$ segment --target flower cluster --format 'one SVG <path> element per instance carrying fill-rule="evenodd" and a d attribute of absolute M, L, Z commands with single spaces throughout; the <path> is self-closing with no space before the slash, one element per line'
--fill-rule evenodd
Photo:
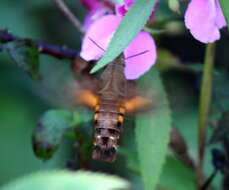
<path fill-rule="evenodd" d="M 109 0 L 80 0 L 84 4 L 88 11 L 84 24 L 84 28 L 86 31 L 82 44 L 81 55 L 86 61 L 97 60 L 101 58 L 119 24 L 123 17 L 128 11 L 135 1 L 136 0 L 124 0 L 123 5 L 116 5 Z M 190 31 L 194 38 L 204 43 L 210 43 L 220 39 L 220 34 L 219 29 L 227 25 L 218 1 L 219 0 L 191 0 L 185 14 L 185 25 Z M 142 52 L 147 52 L 147 53 L 137 56 L 125 60 L 125 67 L 124 71 L 127 79 L 137 79 L 151 68 L 155 63 L 157 55 L 155 43 L 151 35 L 146 32 L 143 29 L 134 39 L 124 51 L 125 58 L 138 54 Z M 148 22 L 152 21 L 156 9 L 154 6 L 154 9 L 148 21 Z M 97 43 L 97 47 L 93 42 L 93 41 Z"/>
<path fill-rule="evenodd" d="M 82 44 L 81 57 L 88 61 L 93 60 L 97 60 L 102 57 L 104 51 L 101 49 L 106 49 L 123 16 L 124 16 L 130 7 L 131 7 L 135 0 L 125 0 L 124 5 L 114 5 L 114 9 L 113 13 L 108 14 L 103 11 L 104 15 L 97 19 L 93 22 L 90 22 L 90 26 L 88 28 Z M 151 35 L 146 32 L 142 30 L 129 45 L 124 51 L 125 58 L 147 51 L 147 53 L 131 58 L 125 60 L 125 67 L 124 72 L 127 79 L 135 79 L 139 77 L 149 70 L 156 60 L 156 48 L 155 43 Z M 104 6 L 106 10 L 109 7 L 105 7 L 101 2 L 99 6 L 97 3 L 99 2 L 94 1 L 95 5 L 93 6 L 88 6 L 90 15 L 92 10 L 93 12 L 95 6 L 99 7 Z M 92 39 L 103 48 L 98 48 L 91 40 Z M 89 20 L 91 21 L 92 19 L 88 19 L 86 22 L 88 26 Z M 98 15 L 98 12 L 94 12 L 95 15 Z M 95 16 L 93 15 L 90 17 L 92 18 Z M 100 12 L 100 8 L 98 11 Z"/>
<path fill-rule="evenodd" d="M 220 38 L 220 34 L 219 29 L 224 28 L 222 27 L 226 26 L 226 22 L 224 17 L 220 6 L 218 0 L 191 0 L 186 11 L 185 16 L 185 24 L 186 26 L 194 37 L 196 39 L 203 43 L 211 43 L 219 39 Z"/>

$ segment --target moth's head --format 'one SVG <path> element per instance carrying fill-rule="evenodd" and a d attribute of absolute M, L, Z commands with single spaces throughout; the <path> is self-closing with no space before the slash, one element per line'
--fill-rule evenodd
<path fill-rule="evenodd" d="M 116 151 L 118 146 L 120 135 L 119 131 L 117 131 L 114 129 L 101 128 L 97 128 L 95 133 L 94 142 L 94 148 L 92 156 L 93 159 L 95 159 L 107 162 L 114 162 L 116 159 Z"/>
<path fill-rule="evenodd" d="M 116 149 L 115 147 L 105 148 L 100 147 L 102 146 L 96 145 L 95 145 L 92 156 L 93 159 L 99 160 L 107 162 L 114 162 L 116 159 L 117 154 Z"/>

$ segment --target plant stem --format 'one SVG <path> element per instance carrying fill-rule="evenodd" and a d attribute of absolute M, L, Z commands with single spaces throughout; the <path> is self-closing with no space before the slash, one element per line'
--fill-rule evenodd
<path fill-rule="evenodd" d="M 204 178 L 203 170 L 204 160 L 205 145 L 206 137 L 207 122 L 210 104 L 211 100 L 212 80 L 213 67 L 214 67 L 215 44 L 213 43 L 212 43 L 207 45 L 205 53 L 204 67 L 201 85 L 200 98 L 200 104 L 199 119 L 198 140 L 198 156 L 199 160 L 197 169 L 196 173 L 197 177 L 197 182 L 199 188 L 203 184 Z"/>
<path fill-rule="evenodd" d="M 210 185 L 218 172 L 219 171 L 215 169 L 207 180 L 200 189 L 201 190 L 206 190 L 210 188 Z"/>
<path fill-rule="evenodd" d="M 0 30 L 0 44 L 3 43 L 17 42 L 21 42 L 26 46 L 32 47 L 30 46 L 32 46 L 37 48 L 39 53 L 41 53 L 53 56 L 60 59 L 75 59 L 79 54 L 79 50 L 71 49 L 63 46 L 59 46 L 46 43 L 42 41 L 29 39 L 27 38 L 22 38 L 9 33 L 7 30 Z M 4 49 L 4 46 L 3 47 Z"/>
<path fill-rule="evenodd" d="M 174 125 L 170 133 L 170 141 L 169 145 L 174 152 L 175 154 L 185 165 L 194 170 L 196 169 L 196 167 L 191 157 L 188 152 L 188 147 L 185 141 L 185 140 L 179 131 Z"/>
<path fill-rule="evenodd" d="M 85 32 L 79 20 L 78 19 L 72 12 L 65 3 L 61 0 L 54 0 L 54 1 L 58 7 L 64 14 L 69 20 L 78 31 L 79 31 L 83 36 Z"/>

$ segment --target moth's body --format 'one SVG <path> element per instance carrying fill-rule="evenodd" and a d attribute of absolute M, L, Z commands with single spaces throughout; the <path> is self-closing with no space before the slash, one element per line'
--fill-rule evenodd
<path fill-rule="evenodd" d="M 81 90 L 76 96 L 79 103 L 84 105 L 94 110 L 95 111 L 94 118 L 95 123 L 94 134 L 94 149 L 92 157 L 96 159 L 108 162 L 114 162 L 116 159 L 116 150 L 119 144 L 121 134 L 123 127 L 124 117 L 125 113 L 133 113 L 150 104 L 150 101 L 139 96 L 136 96 L 136 92 L 135 85 L 131 82 L 126 79 L 124 73 L 124 59 L 123 55 L 121 55 L 115 59 L 115 60 L 108 64 L 98 80 L 94 80 L 92 89 L 86 90 Z"/>
<path fill-rule="evenodd" d="M 126 91 L 127 81 L 125 78 L 123 70 L 123 62 L 120 63 L 120 59 L 123 60 L 119 56 L 119 62 L 116 60 L 110 63 L 104 71 L 99 82 L 100 87 L 98 91 L 98 103 L 95 107 L 95 113 L 94 117 L 95 123 L 94 142 L 95 148 L 93 154 L 93 159 L 100 159 L 105 161 L 112 162 L 116 159 L 116 150 L 119 143 L 120 136 L 123 126 L 124 116 L 125 110 L 124 105 L 124 99 L 126 99 Z"/>

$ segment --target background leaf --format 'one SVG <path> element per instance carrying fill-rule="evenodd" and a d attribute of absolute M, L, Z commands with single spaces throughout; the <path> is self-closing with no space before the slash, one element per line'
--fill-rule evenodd
<path fill-rule="evenodd" d="M 195 185 L 195 176 L 193 171 L 178 160 L 170 156 L 168 156 L 166 160 L 166 162 L 163 168 L 162 175 L 161 173 L 160 179 L 158 185 L 166 189 L 173 190 L 196 190 L 197 188 Z"/>
<path fill-rule="evenodd" d="M 33 90 L 36 82 L 32 81 L 12 63 L 5 51 L 0 52 L 0 121 L 1 125 L 0 130 L 0 146 L 1 152 L 0 163 L 0 184 L 1 186 L 22 176 L 42 170 L 62 168 L 66 166 L 66 160 L 72 160 L 76 161 L 76 166 L 79 167 L 79 162 L 75 159 L 79 150 L 73 147 L 73 139 L 64 138 L 55 155 L 51 160 L 45 162 L 35 157 L 31 147 L 31 142 L 32 126 L 36 126 L 37 118 L 46 110 L 53 109 L 53 106 L 43 100 L 38 93 Z M 163 70 L 163 81 L 167 88 L 168 97 L 172 106 L 173 112 L 173 121 L 184 137 L 188 144 L 190 156 L 195 160 L 197 159 L 197 138 L 199 83 L 205 46 L 194 39 L 190 33 L 185 32 L 183 25 L 182 15 L 177 15 L 169 9 L 167 1 L 160 1 L 159 8 L 152 24 L 148 26 L 151 30 L 158 31 L 166 31 L 154 37 L 158 45 L 158 50 L 162 48 L 172 53 L 174 56 L 183 67 L 196 66 L 201 66 L 194 72 L 188 72 L 184 69 L 175 67 Z M 0 25 L 2 29 L 7 29 L 16 35 L 27 38 L 37 39 L 49 43 L 63 45 L 77 49 L 80 49 L 81 38 L 75 29 L 66 19 L 52 1 L 41 0 L 37 1 L 24 0 L 18 1 L 2 0 L 0 8 L 1 21 Z M 91 159 L 91 149 L 84 149 L 81 154 L 89 158 L 84 164 L 88 168 L 95 171 L 102 171 L 122 176 L 129 179 L 133 183 L 132 190 L 142 190 L 143 186 L 141 178 L 139 176 L 139 160 L 137 160 L 137 146 L 133 146 L 133 149 L 126 148 L 125 152 L 125 156 L 119 155 L 117 161 L 112 164 L 102 163 Z M 175 164 L 171 159 L 166 159 L 160 179 L 158 182 L 158 189 L 178 190 L 176 188 L 186 187 L 185 190 L 190 187 L 191 175 L 180 169 L 179 164 Z M 220 74 L 223 70 L 228 77 L 229 54 L 227 53 L 229 48 L 229 40 L 226 34 L 221 36 L 221 40 L 217 42 L 216 68 Z M 56 70 L 61 71 L 60 67 L 63 67 L 70 71 L 68 61 L 59 60 L 45 55 L 40 55 L 40 70 L 43 80 L 52 73 Z M 92 138 L 91 136 L 93 124 L 89 122 L 85 124 L 81 122 L 79 128 L 78 136 L 82 131 L 87 135 L 82 135 L 82 143 L 79 148 L 85 145 L 85 141 L 91 144 Z M 127 135 L 121 140 L 130 142 L 135 141 L 134 126 L 134 119 L 130 118 L 130 123 L 125 123 L 124 135 Z M 79 1 L 68 2 L 69 6 L 82 22 L 87 12 Z M 208 147 L 206 152 L 205 171 L 205 176 L 208 177 L 214 168 L 212 166 L 210 150 L 216 144 Z M 223 90 L 218 97 L 226 111 L 229 107 L 224 103 L 228 100 L 226 87 L 227 81 L 217 83 L 216 87 L 222 86 Z M 214 180 L 212 186 L 216 189 L 222 189 L 221 184 L 222 175 L 219 173 Z M 157 57 L 171 66 L 167 55 L 163 54 Z M 59 82 L 57 88 L 59 92 L 65 80 L 58 78 Z M 78 110 L 81 118 L 83 108 L 79 108 Z M 89 118 L 93 114 L 89 112 L 84 114 Z M 53 85 L 48 85 L 47 90 L 56 87 Z M 69 79 L 70 74 L 62 75 Z M 126 169 L 128 163 L 128 168 L 132 167 L 131 171 Z M 48 95 L 50 91 L 42 91 Z M 136 158 L 136 162 L 129 159 Z M 182 177 L 190 177 L 187 180 Z M 120 150 L 124 147 L 122 143 Z M 17 22 L 22 19 L 24 22 Z M 192 54 L 195 48 L 196 53 Z M 63 105 L 62 102 L 57 105 Z M 172 62 L 176 62 L 175 58 Z"/>
<path fill-rule="evenodd" d="M 83 172 L 75 172 L 75 173 L 67 171 L 44 171 L 42 172 L 36 173 L 19 179 L 7 185 L 3 186 L 2 190 L 32 190 L 30 189 L 37 190 L 56 190 L 54 189 L 63 190 L 106 190 L 125 189 L 129 186 L 128 182 L 118 177 L 114 176 L 110 176 L 103 174 L 99 173 Z"/>
<path fill-rule="evenodd" d="M 157 183 L 157 186 L 167 190 L 196 190 L 195 181 L 195 175 L 193 170 L 189 168 L 185 165 L 179 160 L 174 157 L 174 155 L 167 155 L 165 165 L 164 163 L 163 168 L 159 179 Z M 129 170 L 133 173 L 140 178 L 140 166 L 137 152 L 136 148 L 135 135 L 133 125 L 133 121 L 127 121 L 130 127 L 126 127 L 123 135 L 122 146 L 119 147 L 119 153 L 125 156 L 125 157 L 127 161 L 126 163 Z M 141 179 L 140 182 L 142 182 Z"/>
<path fill-rule="evenodd" d="M 177 0 L 168 0 L 168 5 L 171 10 L 179 14 L 180 12 L 180 2 Z"/>
<path fill-rule="evenodd" d="M 226 0 L 219 0 L 219 2 L 223 11 L 225 18 L 226 18 L 228 27 L 229 27 L 229 23 L 228 25 L 229 21 L 229 2 Z"/>
<path fill-rule="evenodd" d="M 146 23 L 149 17 L 153 10 L 156 0 L 138 0 L 133 5 L 128 11 L 128 12 L 124 17 L 121 22 L 110 43 L 107 49 L 102 58 L 95 66 L 92 70 L 91 72 L 93 73 L 97 71 L 113 60 L 119 55 L 123 52 L 123 51 L 134 38 L 140 31 Z"/>
<path fill-rule="evenodd" d="M 39 53 L 36 47 L 30 47 L 26 46 L 21 42 L 10 42 L 12 43 L 8 43 L 6 48 L 10 56 L 14 61 L 18 67 L 22 69 L 30 75 L 32 79 L 38 79 L 40 78 L 39 71 Z"/>
<path fill-rule="evenodd" d="M 145 190 L 150 190 L 154 189 L 155 185 L 156 185 L 158 180 L 165 160 L 171 124 L 171 120 L 170 111 L 166 95 L 158 72 L 156 69 L 152 69 L 152 71 L 143 77 L 141 81 L 140 80 L 141 85 L 146 86 L 151 86 L 145 89 L 153 90 L 154 96 L 156 99 L 154 101 L 159 103 L 155 107 L 150 113 L 142 115 L 137 117 L 136 122 L 136 139 L 138 151 L 138 155 L 140 163 L 140 169 L 141 173 L 145 186 Z M 158 98 L 160 100 L 156 100 Z"/>
<path fill-rule="evenodd" d="M 40 119 L 39 122 L 34 131 L 33 138 L 33 147 L 35 154 L 39 157 L 43 159 L 47 159 L 51 158 L 54 152 L 55 152 L 63 137 L 66 132 L 71 126 L 73 122 L 73 113 L 69 111 L 63 110 L 51 110 L 46 112 L 45 112 Z"/>

